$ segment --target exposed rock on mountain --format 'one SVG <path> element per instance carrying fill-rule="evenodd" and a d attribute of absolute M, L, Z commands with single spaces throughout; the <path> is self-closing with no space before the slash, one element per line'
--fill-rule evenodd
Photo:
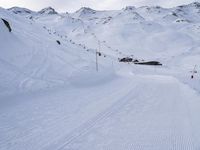
<path fill-rule="evenodd" d="M 45 8 L 39 11 L 38 13 L 41 14 L 50 14 L 48 15 L 59 14 L 55 11 L 56 10 L 51 7 L 46 7 L 48 8 Z"/>
<path fill-rule="evenodd" d="M 11 27 L 8 21 L 2 18 L 1 19 L 4 23 L 10 33 L 12 31 Z"/>

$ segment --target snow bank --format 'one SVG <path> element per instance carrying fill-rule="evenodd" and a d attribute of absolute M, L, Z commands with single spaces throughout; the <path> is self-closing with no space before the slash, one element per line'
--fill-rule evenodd
<path fill-rule="evenodd" d="M 107 67 L 99 66 L 99 69 L 97 73 L 95 66 L 94 68 L 94 64 L 90 64 L 87 66 L 85 66 L 73 72 L 72 73 L 69 78 L 71 84 L 75 86 L 82 87 L 93 86 L 97 86 L 103 84 L 104 84 L 113 80 L 116 78 L 116 74 L 113 68 Z"/>

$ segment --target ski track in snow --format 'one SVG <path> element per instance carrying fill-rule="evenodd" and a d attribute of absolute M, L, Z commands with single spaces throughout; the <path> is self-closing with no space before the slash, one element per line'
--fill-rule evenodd
<path fill-rule="evenodd" d="M 62 108 L 64 112 L 56 114 L 59 109 L 60 105 L 65 103 L 70 101 L 63 102 L 64 97 L 68 97 L 72 100 L 74 94 L 80 90 L 72 89 L 65 94 L 62 94 L 65 90 L 59 92 L 55 95 L 61 95 L 60 103 L 59 105 L 54 102 L 53 99 L 49 101 L 46 95 L 38 99 L 36 97 L 26 102 L 20 103 L 1 113 L 0 118 L 1 122 L 7 123 L 8 119 L 14 123 L 13 125 L 9 124 L 5 126 L 2 125 L 0 129 L 4 135 L 11 135 L 9 136 L 4 136 L 0 138 L 1 143 L 0 146 L 1 149 L 42 149 L 62 150 L 81 149 L 111 149 L 115 150 L 126 149 L 142 150 L 149 149 L 158 149 L 189 150 L 196 150 L 196 141 L 192 124 L 190 124 L 190 115 L 189 108 L 186 102 L 188 99 L 181 96 L 177 96 L 177 92 L 185 92 L 185 89 L 179 85 L 183 85 L 173 78 L 165 76 L 137 76 L 131 77 L 122 77 L 125 79 L 119 79 L 112 81 L 109 86 L 113 85 L 117 86 L 121 85 L 121 89 L 116 87 L 112 90 L 113 94 L 105 90 L 109 89 L 108 85 L 102 85 L 105 89 L 98 93 L 104 96 L 103 97 L 94 92 L 94 90 L 90 91 L 87 96 L 83 96 L 84 100 L 90 99 L 90 103 L 95 96 L 99 101 L 93 101 L 91 105 L 86 101 L 88 105 L 80 107 L 82 111 L 72 114 L 71 110 L 66 108 Z M 36 126 L 29 127 L 28 118 L 31 114 L 26 114 L 27 108 L 23 106 L 40 111 L 39 112 L 31 115 L 34 120 L 40 119 L 42 128 L 40 130 L 40 123 Z M 14 115 L 15 111 L 20 111 L 20 120 L 12 121 L 7 115 Z M 44 112 L 49 112 L 53 118 L 44 117 Z M 67 126 L 70 120 L 75 123 L 73 127 Z M 80 117 L 81 113 L 85 113 L 89 115 L 86 118 Z M 40 135 L 39 132 L 43 127 L 45 133 Z M 22 131 L 18 130 L 20 126 L 22 127 L 28 126 Z M 138 92 L 145 88 L 144 94 Z M 76 105 L 79 105 L 81 99 L 77 100 Z M 52 106 L 51 101 L 57 105 L 57 106 Z M 156 93 L 159 87 L 161 93 Z M 19 127 L 14 127 L 16 123 L 19 124 Z M 42 112 L 41 109 L 44 106 L 46 107 Z M 84 90 L 81 95 L 85 92 L 89 90 Z M 53 93 L 49 96 L 49 98 L 54 95 Z M 44 105 L 48 100 L 49 104 Z M 91 115 L 91 109 L 95 109 L 96 111 L 93 110 Z M 58 129 L 60 125 L 63 129 Z M 56 120 L 50 120 L 56 117 Z M 39 139 L 45 137 L 48 139 Z M 72 96 L 68 96 L 71 92 Z M 75 120 L 71 118 L 75 116 Z M 6 118 L 6 122 L 2 121 Z M 93 134 L 97 132 L 99 134 Z M 47 137 L 47 133 L 50 137 Z M 18 109 L 23 107 L 23 109 Z"/>
<path fill-rule="evenodd" d="M 127 97 L 130 92 L 134 92 L 132 91 L 128 91 L 128 94 L 127 91 L 128 90 L 132 90 L 131 89 L 129 86 L 125 88 L 125 91 L 114 91 L 118 93 L 116 94 L 123 93 L 123 94 L 126 93 L 123 97 L 119 97 L 118 100 L 108 108 L 93 118 L 82 125 L 71 133 L 67 137 L 63 139 L 64 141 L 64 142 L 61 147 L 60 147 L 56 150 L 60 150 L 62 149 L 71 143 L 72 143 L 77 139 L 88 133 L 91 129 L 101 121 L 102 121 L 110 117 L 110 116 L 118 111 L 123 108 L 124 105 L 129 101 L 128 97 Z M 103 99 L 108 100 L 113 97 L 116 93 L 109 95 L 105 98 Z"/>
<path fill-rule="evenodd" d="M 134 92 L 135 89 L 131 91 L 109 108 L 96 117 L 85 124 L 84 124 L 79 128 L 71 133 L 68 138 L 60 148 L 59 146 L 59 150 L 66 149 L 66 150 L 73 149 L 132 149 L 136 150 L 143 149 L 166 149 L 195 150 L 197 146 L 193 143 L 195 138 L 192 130 L 193 130 L 189 120 L 186 120 L 186 123 L 182 122 L 181 113 L 188 119 L 190 118 L 188 110 L 188 106 L 184 102 L 174 99 L 178 98 L 173 94 L 176 90 L 172 87 L 173 88 L 170 93 L 171 94 L 169 98 L 173 98 L 170 100 L 166 98 L 162 100 L 169 100 L 164 102 L 162 101 L 157 102 L 159 99 L 157 101 L 147 102 L 155 97 L 156 93 L 152 93 L 152 95 L 146 96 L 142 98 L 140 102 L 134 100 L 134 96 L 138 98 L 135 94 L 131 94 L 131 98 L 129 95 Z M 145 118 L 130 121 L 130 120 L 125 123 L 132 123 L 132 130 L 131 129 L 124 135 L 126 140 L 122 140 L 121 143 L 112 143 L 112 145 L 98 148 L 93 145 L 97 144 L 102 141 L 97 141 L 93 143 L 89 143 L 83 139 L 87 139 L 88 135 L 94 132 L 103 131 L 109 128 L 114 127 L 121 123 L 111 124 L 114 126 L 104 126 L 105 122 L 109 122 L 117 117 L 126 118 L 126 115 L 122 113 L 124 110 L 126 113 L 127 106 L 132 105 L 131 109 L 131 117 L 138 116 Z M 145 124 L 140 124 L 140 126 L 135 126 L 142 131 L 140 131 L 135 135 L 138 139 L 130 140 L 126 139 L 126 135 L 132 132 L 134 125 L 134 121 L 138 122 L 138 120 L 143 122 Z M 155 119 L 157 115 L 158 119 L 159 118 L 157 123 L 162 127 L 156 125 L 156 120 L 151 120 L 145 117 L 150 113 L 150 114 L 160 108 L 158 107 L 162 107 L 167 112 L 162 112 L 148 117 Z M 160 114 L 167 118 L 161 118 L 164 124 L 169 122 L 169 127 L 162 124 L 159 120 Z M 103 134 L 98 136 L 104 136 L 101 138 L 94 135 L 94 141 L 95 137 L 98 139 L 106 138 L 106 135 Z M 154 125 L 158 127 L 158 132 L 154 129 Z M 121 130 L 125 129 L 121 127 L 115 132 L 120 132 L 120 128 Z M 113 136 L 114 140 L 118 137 Z M 120 116 L 121 112 L 124 116 Z M 106 139 L 104 139 L 103 141 L 106 143 Z M 79 141 L 83 142 L 80 145 Z M 170 114 L 164 114 L 168 112 Z M 95 128 L 96 125 L 99 128 Z M 150 129 L 152 125 L 153 129 Z M 156 92 L 155 90 L 151 92 Z M 174 100 L 177 102 L 172 102 Z M 157 132 L 155 134 L 152 132 Z M 118 145 L 118 147 L 113 145 Z M 86 145 L 89 147 L 84 147 Z M 121 136 L 120 134 L 117 136 Z M 75 146 L 79 145 L 79 147 Z"/>

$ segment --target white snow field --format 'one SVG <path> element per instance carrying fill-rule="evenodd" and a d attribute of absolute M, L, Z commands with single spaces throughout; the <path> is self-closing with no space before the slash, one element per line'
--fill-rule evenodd
<path fill-rule="evenodd" d="M 167 9 L 159 7 L 143 7 L 137 8 L 129 6 L 121 10 L 109 11 L 98 11 L 85 7 L 73 13 L 58 13 L 53 8 L 49 7 L 37 12 L 28 9 L 16 7 L 8 9 L 0 8 L 0 150 L 200 150 L 200 42 L 200 3 L 195 2 L 190 4 Z M 160 61 L 163 66 L 153 66 L 137 65 L 133 63 L 121 63 L 117 58 L 131 57 L 140 61 Z M 96 69 L 96 49 L 100 54 L 98 58 L 98 73 Z M 2 18 L 10 24 L 12 30 L 10 33 Z"/>

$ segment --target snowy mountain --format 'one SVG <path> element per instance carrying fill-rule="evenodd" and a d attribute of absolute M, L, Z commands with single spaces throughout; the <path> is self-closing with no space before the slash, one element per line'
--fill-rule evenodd
<path fill-rule="evenodd" d="M 21 14 L 19 15 L 27 14 L 31 14 L 35 12 L 30 10 L 29 9 L 17 7 L 13 7 L 9 9 L 8 10 L 16 14 Z"/>
<path fill-rule="evenodd" d="M 96 13 L 96 11 L 90 8 L 84 7 L 81 8 L 77 11 L 75 13 L 78 17 L 82 17 L 86 15 L 91 15 Z"/>
<path fill-rule="evenodd" d="M 52 7 L 48 7 L 46 8 L 45 8 L 38 12 L 40 14 L 47 14 L 51 15 L 54 14 L 58 14 Z"/>
<path fill-rule="evenodd" d="M 68 149 L 94 150 L 105 149 L 122 150 L 126 149 L 143 150 L 167 149 L 178 150 L 188 149 L 195 150 L 200 149 L 200 123 L 199 119 L 200 107 L 200 22 L 200 3 L 196 2 L 190 4 L 169 8 L 143 6 L 138 8 L 132 6 L 128 6 L 119 10 L 95 10 L 85 7 L 81 8 L 73 13 L 59 13 L 50 6 L 37 12 L 25 8 L 15 7 L 8 9 L 0 8 L 0 140 L 0 149 L 14 150 L 57 149 L 61 150 Z M 163 66 L 150 66 L 119 62 L 119 60 L 127 57 L 141 63 L 152 61 L 160 62 Z M 10 33 L 8 25 L 12 29 Z"/>

